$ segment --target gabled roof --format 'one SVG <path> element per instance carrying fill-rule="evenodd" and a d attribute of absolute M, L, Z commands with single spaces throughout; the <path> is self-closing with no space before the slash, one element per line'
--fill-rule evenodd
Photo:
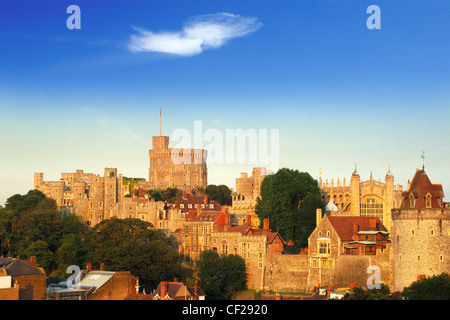
<path fill-rule="evenodd" d="M 78 284 L 79 286 L 84 287 L 94 287 L 97 289 L 104 285 L 104 284 L 114 276 L 115 272 L 109 271 L 100 271 L 94 270 L 92 271 L 87 271 L 87 274 L 81 280 Z"/>
<path fill-rule="evenodd" d="M 39 268 L 33 267 L 30 262 L 14 258 L 0 258 L 0 268 L 4 269 L 7 275 L 15 276 L 28 275 L 41 275 L 46 274 Z"/>
<path fill-rule="evenodd" d="M 226 229 L 224 225 L 219 225 L 216 232 L 220 232 L 239 233 L 245 236 L 261 236 L 263 235 L 267 237 L 267 241 L 268 243 L 272 243 L 277 237 L 284 243 L 285 242 L 277 232 L 272 232 L 267 230 L 259 229 L 255 229 L 250 226 L 245 225 L 233 226 L 227 228 Z"/>
<path fill-rule="evenodd" d="M 191 207 L 195 208 L 195 204 L 203 204 L 205 205 L 205 209 L 208 208 L 208 210 L 216 210 L 220 211 L 221 207 L 219 203 L 204 196 L 193 196 L 188 194 L 184 194 L 179 197 L 172 205 L 172 207 L 179 209 L 181 204 L 183 204 L 184 208 L 180 208 L 182 209 L 187 210 L 189 204 L 194 205 Z M 210 205 L 213 205 L 213 208 L 210 207 Z M 188 208 L 191 209 L 193 208 Z"/>
<path fill-rule="evenodd" d="M 166 287 L 166 293 L 164 297 L 161 297 L 161 289 L 162 283 L 159 284 L 153 295 L 154 297 L 157 296 L 164 298 L 168 295 L 170 299 L 174 299 L 178 297 L 191 297 L 207 296 L 201 287 L 197 286 L 197 293 L 195 293 L 195 287 L 190 287 L 186 286 L 181 282 L 163 282 Z"/>
<path fill-rule="evenodd" d="M 328 219 L 342 241 L 353 241 L 353 228 L 354 224 L 358 224 L 358 231 L 388 231 L 385 227 L 381 222 L 379 218 L 370 217 L 350 216 L 325 216 L 325 219 Z M 375 219 L 375 223 L 376 227 L 374 228 L 371 227 L 371 219 Z"/>
<path fill-rule="evenodd" d="M 417 209 L 422 208 L 426 208 L 426 197 L 428 194 L 431 195 L 431 208 L 441 208 L 441 206 L 437 199 L 444 197 L 443 189 L 441 184 L 432 184 L 427 175 L 425 170 L 417 170 L 414 176 L 408 191 L 402 193 L 402 208 L 415 208 Z M 415 199 L 414 203 L 414 207 L 411 207 L 411 201 L 408 200 L 411 196 Z"/>

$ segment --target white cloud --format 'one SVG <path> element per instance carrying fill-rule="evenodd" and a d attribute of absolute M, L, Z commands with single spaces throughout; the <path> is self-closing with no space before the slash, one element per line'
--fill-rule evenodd
<path fill-rule="evenodd" d="M 186 22 L 181 31 L 169 32 L 154 32 L 145 30 L 141 28 L 134 28 L 139 33 L 131 36 L 127 47 L 132 53 L 143 52 L 158 52 L 178 55 L 183 56 L 191 56 L 201 54 L 205 49 L 214 48 L 218 48 L 231 39 L 244 36 L 258 30 L 263 25 L 253 17 L 245 17 L 229 13 L 217 13 L 197 16 L 190 19 Z"/>

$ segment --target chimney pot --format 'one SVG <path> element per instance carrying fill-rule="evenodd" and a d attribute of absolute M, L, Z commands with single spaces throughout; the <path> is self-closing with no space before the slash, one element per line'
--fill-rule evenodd
<path fill-rule="evenodd" d="M 36 256 L 31 256 L 30 259 L 31 265 L 36 268 L 37 267 L 37 263 Z"/>
<path fill-rule="evenodd" d="M 318 208 L 317 210 L 316 208 L 316 228 L 319 225 L 322 219 L 322 209 Z"/>
<path fill-rule="evenodd" d="M 264 219 L 263 220 L 263 230 L 265 231 L 269 231 L 269 220 L 270 219 L 266 218 Z"/>
<path fill-rule="evenodd" d="M 369 218 L 369 227 L 371 231 L 373 231 L 377 230 L 377 227 L 376 218 Z"/>
<path fill-rule="evenodd" d="M 92 264 L 88 262 L 86 266 L 86 270 L 89 271 L 90 271 L 92 267 L 91 265 Z"/>
<path fill-rule="evenodd" d="M 101 271 L 105 271 L 105 264 L 103 263 L 100 264 L 100 269 Z"/>
<path fill-rule="evenodd" d="M 161 281 L 161 299 L 164 299 L 165 296 L 167 291 L 167 285 L 165 281 Z"/>
<path fill-rule="evenodd" d="M 357 236 L 359 228 L 357 223 L 354 223 L 353 226 L 353 237 L 355 241 L 358 240 L 358 236 Z"/>

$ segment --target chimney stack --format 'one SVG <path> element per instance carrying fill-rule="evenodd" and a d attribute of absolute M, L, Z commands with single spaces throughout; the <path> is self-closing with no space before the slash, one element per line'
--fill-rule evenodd
<path fill-rule="evenodd" d="M 370 219 L 369 217 L 369 227 L 370 231 L 376 231 L 377 229 L 377 227 L 376 218 L 371 217 Z"/>
<path fill-rule="evenodd" d="M 187 193 L 188 192 L 184 191 L 182 193 L 182 199 L 186 200 L 187 198 Z"/>
<path fill-rule="evenodd" d="M 167 285 L 165 281 L 161 281 L 161 299 L 164 299 L 167 291 Z"/>
<path fill-rule="evenodd" d="M 208 205 L 209 204 L 208 197 L 206 194 L 204 197 L 204 201 L 205 205 Z"/>
<path fill-rule="evenodd" d="M 222 208 L 222 212 L 224 215 L 224 230 L 226 230 L 231 227 L 231 222 L 230 215 L 228 211 L 228 206 L 226 206 Z"/>
<path fill-rule="evenodd" d="M 37 267 L 37 263 L 36 256 L 31 256 L 30 259 L 31 265 L 36 268 Z"/>
<path fill-rule="evenodd" d="M 357 241 L 358 240 L 358 236 L 357 236 L 359 228 L 357 223 L 354 223 L 353 226 L 353 240 Z"/>
<path fill-rule="evenodd" d="M 317 210 L 316 208 L 316 228 L 319 225 L 322 219 L 322 209 L 318 208 Z"/>
<path fill-rule="evenodd" d="M 267 218 L 263 219 L 263 230 L 266 231 L 270 231 L 269 228 L 269 220 L 270 219 Z"/>
<path fill-rule="evenodd" d="M 91 267 L 92 269 L 91 264 L 89 261 L 86 266 L 86 270 L 89 271 L 91 271 Z"/>
<path fill-rule="evenodd" d="M 105 264 L 103 263 L 100 264 L 100 269 L 101 271 L 105 271 Z"/>
<path fill-rule="evenodd" d="M 252 217 L 251 215 L 247 215 L 246 217 L 247 219 L 247 223 L 246 221 L 247 226 L 252 227 Z"/>

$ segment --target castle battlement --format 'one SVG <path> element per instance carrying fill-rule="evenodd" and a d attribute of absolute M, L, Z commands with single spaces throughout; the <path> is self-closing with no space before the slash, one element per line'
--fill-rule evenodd
<path fill-rule="evenodd" d="M 450 220 L 450 208 L 437 209 L 433 209 L 429 208 L 430 209 L 392 209 L 392 219 L 395 220 L 419 220 L 417 221 L 424 220 Z"/>

